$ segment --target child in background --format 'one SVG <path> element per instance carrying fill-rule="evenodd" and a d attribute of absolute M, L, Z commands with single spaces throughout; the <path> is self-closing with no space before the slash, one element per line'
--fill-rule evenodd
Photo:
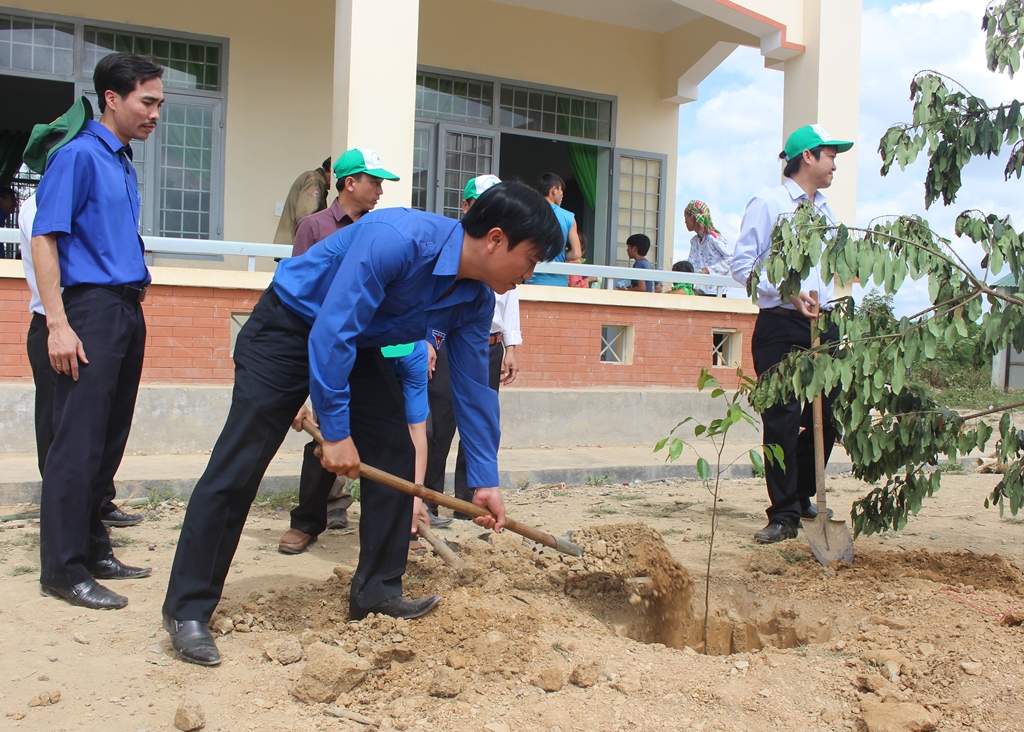
<path fill-rule="evenodd" d="M 598 281 L 598 277 L 589 277 L 581 275 L 569 275 L 568 280 L 569 287 L 585 288 L 589 288 Z M 587 237 L 580 231 L 579 236 L 581 247 L 581 256 L 577 263 L 582 264 L 586 263 L 585 255 L 587 248 Z"/>
<path fill-rule="evenodd" d="M 692 285 L 688 283 L 674 283 L 667 294 L 677 294 L 696 295 Z M 673 264 L 672 271 L 677 272 L 681 272 L 694 273 L 694 267 L 689 261 L 683 260 Z"/>

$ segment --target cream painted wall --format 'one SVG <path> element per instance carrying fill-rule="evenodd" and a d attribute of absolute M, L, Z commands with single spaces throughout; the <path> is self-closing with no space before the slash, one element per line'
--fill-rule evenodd
<path fill-rule="evenodd" d="M 859 115 L 861 3 L 826 0 L 806 0 L 805 19 L 805 37 L 806 53 L 785 63 L 783 136 L 787 136 L 794 130 L 806 124 L 819 123 L 838 139 L 857 141 Z M 855 146 L 852 151 L 839 155 L 834 183 L 827 192 L 830 206 L 841 221 L 852 222 L 855 217 L 857 178 L 856 156 L 862 152 Z"/>
<path fill-rule="evenodd" d="M 669 161 L 664 242 L 673 242 L 675 171 L 678 130 L 678 105 L 662 101 L 661 86 L 662 40 L 660 34 L 621 28 L 610 25 L 475 0 L 420 0 L 419 63 L 463 72 L 471 68 L 480 74 L 618 96 L 617 147 L 668 154 Z"/>
<path fill-rule="evenodd" d="M 5 0 L 4 5 L 31 11 L 138 26 L 142 28 L 217 36 L 229 39 L 228 48 L 225 183 L 225 240 L 271 242 L 276 228 L 275 201 L 283 201 L 293 180 L 302 172 L 318 167 L 323 158 L 336 153 L 330 149 L 334 20 L 334 0 L 302 0 L 300 12 L 281 12 L 280 4 L 259 0 L 243 4 L 190 0 L 167 3 L 140 3 L 121 0 Z"/>

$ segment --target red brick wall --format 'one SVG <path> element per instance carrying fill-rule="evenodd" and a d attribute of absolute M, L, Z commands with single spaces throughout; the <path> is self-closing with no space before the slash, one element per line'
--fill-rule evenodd
<path fill-rule="evenodd" d="M 251 311 L 261 294 L 260 290 L 231 290 L 202 287 L 175 287 L 155 285 L 150 288 L 144 307 L 147 326 L 147 347 L 142 380 L 149 383 L 179 383 L 230 384 L 233 380 L 233 366 L 230 356 L 231 313 Z M 24 281 L 19 279 L 0 279 L 0 380 L 11 381 L 23 380 L 31 381 L 31 373 L 25 350 L 25 337 L 31 317 L 28 311 L 29 293 Z"/>
<path fill-rule="evenodd" d="M 735 329 L 742 334 L 742 366 L 745 373 L 754 375 L 749 345 L 755 318 L 753 314 L 737 314 L 566 303 L 523 301 L 521 305 L 521 324 L 524 343 L 516 352 L 521 371 L 514 385 L 527 387 L 560 388 L 616 386 L 659 386 L 694 388 L 702 368 L 711 367 L 712 333 L 714 328 Z M 627 365 L 600 361 L 602 325 L 633 325 L 633 361 Z M 724 386 L 734 386 L 736 381 L 734 368 L 716 368 L 713 373 Z"/>
<path fill-rule="evenodd" d="M 521 314 L 524 343 L 516 355 L 522 372 L 512 387 L 571 388 L 602 386 L 657 386 L 694 388 L 701 369 L 711 365 L 713 328 L 733 328 L 742 334 L 744 372 L 753 374 L 749 343 L 754 321 L 753 315 L 554 302 L 522 301 Z M 250 312 L 262 292 L 246 290 L 153 285 L 144 304 L 148 333 L 143 383 L 232 383 L 233 367 L 229 354 L 232 312 Z M 28 291 L 23 279 L 0 279 L 0 381 L 31 381 L 31 375 L 24 345 L 29 322 Z M 602 325 L 634 325 L 633 363 L 617 364 L 600 362 Z M 734 368 L 719 368 L 714 372 L 725 387 L 735 384 Z"/>

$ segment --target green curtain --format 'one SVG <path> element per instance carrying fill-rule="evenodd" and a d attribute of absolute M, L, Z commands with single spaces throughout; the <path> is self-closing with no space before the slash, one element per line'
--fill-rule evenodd
<path fill-rule="evenodd" d="M 22 157 L 29 138 L 29 133 L 20 131 L 0 131 L 0 186 L 9 186 L 22 164 Z"/>
<path fill-rule="evenodd" d="M 586 203 L 591 211 L 596 211 L 597 168 L 598 151 L 596 147 L 578 143 L 566 142 L 567 151 L 575 178 L 583 194 Z"/>

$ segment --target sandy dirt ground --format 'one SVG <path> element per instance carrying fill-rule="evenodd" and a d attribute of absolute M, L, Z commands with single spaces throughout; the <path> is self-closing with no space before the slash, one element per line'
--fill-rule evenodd
<path fill-rule="evenodd" d="M 265 504 L 253 508 L 214 623 L 224 664 L 205 669 L 177 661 L 160 624 L 160 606 L 184 508 L 178 501 L 150 502 L 143 525 L 113 531 L 119 559 L 155 568 L 151 579 L 111 585 L 131 598 L 124 611 L 83 611 L 38 593 L 38 521 L 14 520 L 0 525 L 0 658 L 0 728 L 40 730 L 173 730 L 183 701 L 209 730 L 435 730 L 466 732 L 729 730 L 1020 730 L 1024 724 L 1024 598 L 1022 522 L 982 506 L 998 476 L 949 473 L 939 493 L 901 534 L 857 539 L 854 564 L 824 567 L 814 560 L 803 537 L 768 547 L 756 546 L 751 535 L 764 524 L 765 493 L 762 480 L 723 482 L 711 575 L 708 650 L 704 655 L 703 622 L 712 501 L 702 485 L 674 482 L 616 485 L 528 486 L 506 493 L 510 516 L 559 534 L 569 531 L 587 553 L 582 560 L 541 549 L 513 534 L 489 535 L 463 521 L 438 532 L 467 564 L 458 571 L 430 553 L 410 557 L 406 596 L 440 593 L 444 600 L 432 614 L 411 623 L 373 616 L 356 623 L 347 618 L 347 587 L 358 556 L 356 530 L 330 531 L 303 556 L 278 555 L 276 542 L 287 526 L 287 513 Z M 831 503 L 841 517 L 866 487 L 849 477 L 830 478 Z M 4 515 L 30 507 L 4 507 Z"/>

